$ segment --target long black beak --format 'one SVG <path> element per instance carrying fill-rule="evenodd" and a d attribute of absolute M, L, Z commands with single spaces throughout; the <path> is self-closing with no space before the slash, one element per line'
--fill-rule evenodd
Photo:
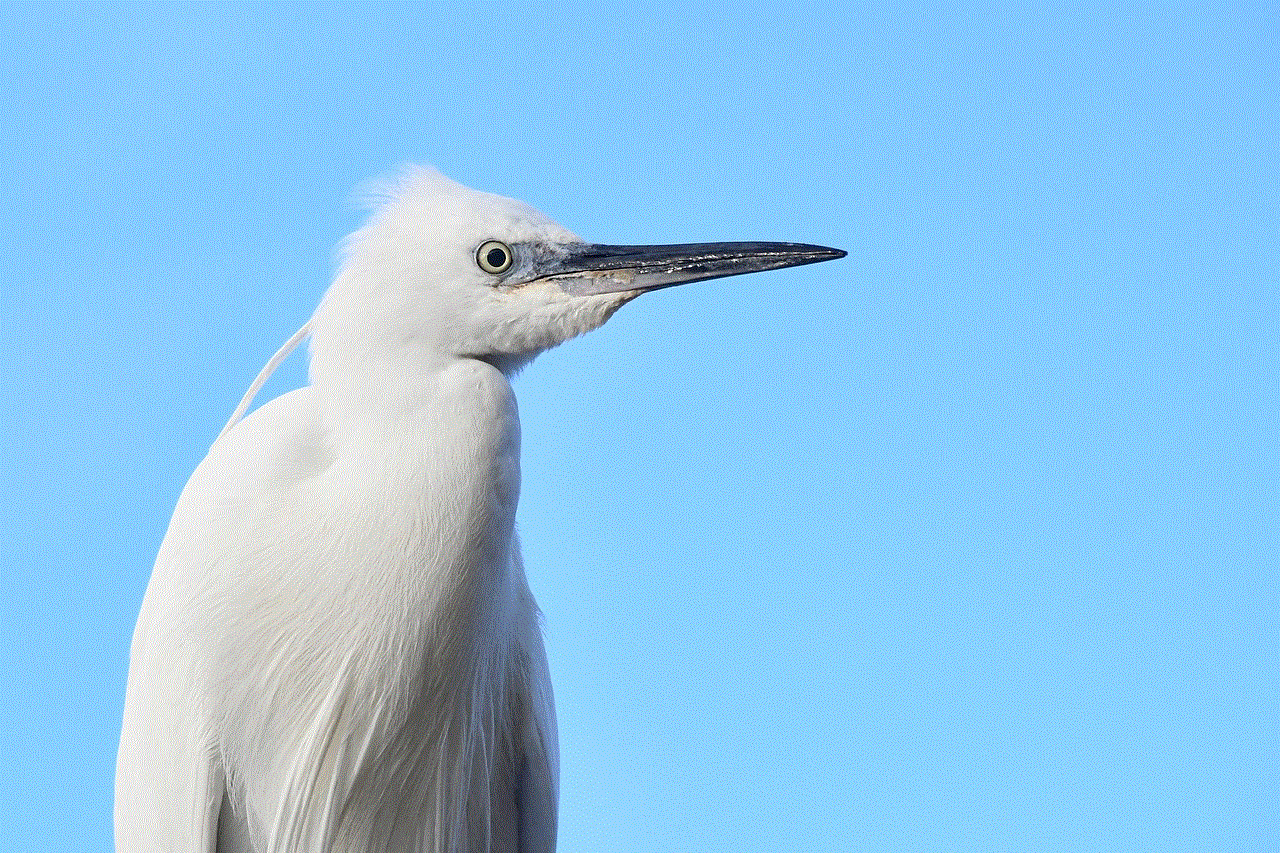
<path fill-rule="evenodd" d="M 539 270 L 538 280 L 553 279 L 568 294 L 579 296 L 628 291 L 648 291 L 685 283 L 814 263 L 845 257 L 846 251 L 814 245 L 772 242 L 727 242 L 640 246 L 578 244 L 567 246 L 564 254 L 551 260 Z"/>

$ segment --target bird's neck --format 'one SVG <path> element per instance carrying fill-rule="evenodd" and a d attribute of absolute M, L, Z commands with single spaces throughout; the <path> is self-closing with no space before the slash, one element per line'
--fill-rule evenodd
<path fill-rule="evenodd" d="M 520 427 L 514 394 L 504 374 L 490 364 L 474 359 L 456 358 L 432 365 L 419 363 L 414 370 L 389 371 L 375 364 L 363 395 L 349 384 L 332 389 L 319 386 L 332 456 L 360 484 L 359 491 L 367 496 L 368 514 L 381 522 L 389 547 L 413 559 L 397 561 L 417 576 L 385 579 L 410 596 L 409 606 L 416 606 L 439 630 L 468 632 L 476 640 L 494 639 L 505 604 L 523 585 L 514 543 L 514 522 L 520 487 Z"/>

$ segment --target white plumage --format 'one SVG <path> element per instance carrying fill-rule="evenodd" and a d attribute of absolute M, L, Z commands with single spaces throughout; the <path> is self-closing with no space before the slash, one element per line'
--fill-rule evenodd
<path fill-rule="evenodd" d="M 789 244 L 708 244 L 671 247 L 599 247 L 586 243 L 524 204 L 464 188 L 429 169 L 410 169 L 389 185 L 367 224 L 347 240 L 340 272 L 311 321 L 311 384 L 268 403 L 217 440 L 182 493 L 159 553 L 135 632 L 117 772 L 116 833 L 120 853 L 461 853 L 465 851 L 552 851 L 555 845 L 558 766 L 555 717 L 536 605 L 527 586 L 513 527 L 519 491 L 520 426 L 509 377 L 539 352 L 604 323 L 618 307 L 645 290 L 686 281 L 835 258 L 840 251 Z"/>

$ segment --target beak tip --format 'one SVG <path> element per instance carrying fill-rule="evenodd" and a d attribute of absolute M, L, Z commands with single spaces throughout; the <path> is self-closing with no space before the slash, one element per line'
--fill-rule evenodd
<path fill-rule="evenodd" d="M 838 248 L 816 245 L 806 245 L 802 244 L 796 246 L 798 264 L 817 263 L 840 259 L 847 256 L 847 251 Z"/>

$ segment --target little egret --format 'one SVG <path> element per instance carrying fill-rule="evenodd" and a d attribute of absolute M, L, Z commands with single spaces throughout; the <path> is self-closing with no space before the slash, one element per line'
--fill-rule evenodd
<path fill-rule="evenodd" d="M 367 223 L 346 240 L 339 272 L 312 319 L 268 365 L 182 492 L 157 558 L 134 634 L 117 770 L 115 820 L 119 853 L 463 853 L 554 850 L 557 824 L 558 750 L 552 695 L 535 602 L 527 585 L 514 528 L 520 477 L 520 425 L 509 379 L 540 352 L 603 324 L 621 306 L 646 291 L 688 282 L 835 259 L 844 251 L 789 243 L 712 243 L 657 246 L 590 245 L 523 203 L 463 188 L 431 169 L 410 168 L 383 186 Z M 263 379 L 295 343 L 310 334 L 310 382 L 236 422 Z"/>

